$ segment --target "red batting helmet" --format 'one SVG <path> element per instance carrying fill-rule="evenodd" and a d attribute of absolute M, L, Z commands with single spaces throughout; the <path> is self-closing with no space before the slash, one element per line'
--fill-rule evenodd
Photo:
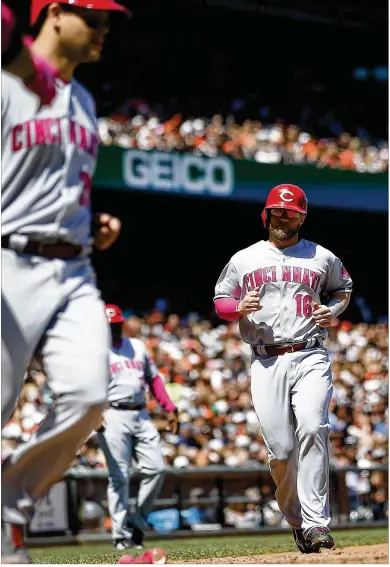
<path fill-rule="evenodd" d="M 113 0 L 56 0 L 56 3 L 95 10 L 120 11 L 130 13 L 130 12 L 127 8 Z M 36 22 L 42 9 L 54 2 L 51 0 L 32 0 L 30 23 L 33 26 Z"/>
<path fill-rule="evenodd" d="M 264 226 L 267 227 L 267 210 L 273 208 L 282 208 L 288 210 L 292 210 L 306 215 L 308 203 L 307 198 L 303 190 L 298 186 L 290 184 L 281 184 L 274 187 L 269 193 L 261 216 Z"/>
<path fill-rule="evenodd" d="M 105 306 L 105 312 L 109 323 L 122 323 L 125 321 L 122 312 L 119 307 L 113 304 L 108 304 L 106 305 Z"/>

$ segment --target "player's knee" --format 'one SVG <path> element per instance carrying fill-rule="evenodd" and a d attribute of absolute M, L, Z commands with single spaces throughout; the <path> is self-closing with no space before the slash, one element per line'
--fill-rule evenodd
<path fill-rule="evenodd" d="M 107 402 L 103 401 L 86 403 L 85 399 L 80 400 L 71 396 L 70 397 L 64 396 L 56 400 L 55 411 L 57 418 L 63 425 L 66 429 L 75 427 L 81 432 L 83 430 L 86 438 L 92 431 L 97 429 L 101 424 L 103 413 L 107 406 Z M 43 421 L 39 430 L 42 432 L 48 428 L 51 429 L 53 420 L 49 419 L 45 427 Z"/>
<path fill-rule="evenodd" d="M 294 452 L 294 444 L 293 440 L 288 440 L 284 443 L 277 443 L 270 445 L 269 450 L 269 461 L 288 461 L 291 456 Z"/>
<path fill-rule="evenodd" d="M 162 462 L 156 462 L 153 467 L 143 468 L 141 472 L 141 473 L 147 477 L 156 478 L 156 479 L 161 478 L 164 476 L 165 472 L 165 464 Z"/>
<path fill-rule="evenodd" d="M 314 439 L 320 431 L 321 425 L 321 420 L 317 417 L 312 416 L 308 416 L 300 421 L 297 432 L 298 440 L 309 439 L 309 438 Z"/>
<path fill-rule="evenodd" d="M 77 356 L 66 362 L 66 375 L 64 369 L 58 369 L 54 363 L 50 369 L 56 386 L 56 393 L 72 401 L 76 404 L 80 403 L 86 406 L 93 406 L 106 401 L 108 396 L 109 374 L 108 350 L 98 349 L 93 357 Z M 61 383 L 58 376 L 62 377 Z"/>
<path fill-rule="evenodd" d="M 74 397 L 83 404 L 90 407 L 96 406 L 107 400 L 108 392 L 108 373 L 101 372 L 96 375 L 93 374 L 85 375 L 79 380 L 76 386 L 75 391 L 70 397 Z"/>
<path fill-rule="evenodd" d="M 157 466 L 154 472 L 154 476 L 161 478 L 163 477 L 165 472 L 165 468 L 163 464 Z"/>
<path fill-rule="evenodd" d="M 115 472 L 113 470 L 110 474 L 109 481 L 109 483 L 114 490 L 119 490 L 126 486 L 127 485 L 129 481 L 129 477 L 128 473 L 118 468 Z"/>

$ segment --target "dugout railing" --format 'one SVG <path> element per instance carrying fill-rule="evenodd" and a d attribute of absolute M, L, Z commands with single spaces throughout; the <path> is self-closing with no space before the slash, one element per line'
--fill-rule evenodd
<path fill-rule="evenodd" d="M 179 468 L 167 467 L 163 487 L 154 507 L 154 511 L 170 511 L 172 515 L 154 526 L 155 530 L 147 534 L 149 538 L 166 537 L 180 537 L 196 531 L 202 535 L 220 533 L 277 532 L 287 528 L 269 508 L 270 501 L 274 500 L 275 487 L 267 465 L 254 465 L 234 468 L 225 466 L 210 466 L 198 468 Z M 49 498 L 34 526 L 29 526 L 27 537 L 32 544 L 72 541 L 103 541 L 110 538 L 106 494 L 108 476 L 106 471 L 78 467 L 68 471 L 62 482 L 63 492 L 62 501 L 53 497 Z M 333 528 L 387 525 L 388 511 L 388 467 L 383 464 L 364 469 L 353 466 L 330 468 L 330 498 Z M 257 515 L 258 520 L 256 525 L 237 527 L 232 522 L 230 512 L 241 512 L 249 506 Z M 140 477 L 135 469 L 130 475 L 130 491 L 129 506 L 130 512 L 134 505 Z M 191 523 L 186 514 L 190 510 L 208 512 L 208 521 Z"/>

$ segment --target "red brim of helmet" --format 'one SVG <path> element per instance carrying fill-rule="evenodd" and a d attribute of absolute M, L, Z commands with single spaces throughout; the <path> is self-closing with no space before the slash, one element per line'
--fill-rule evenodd
<path fill-rule="evenodd" d="M 111 317 L 110 316 L 109 323 L 124 323 L 124 318 L 122 316 L 118 315 L 117 316 Z"/>
<path fill-rule="evenodd" d="M 112 0 L 74 0 L 72 3 L 68 0 L 57 0 L 59 4 L 67 4 L 76 7 L 94 10 L 114 11 L 121 12 L 131 17 L 133 13 L 128 8 Z M 31 12 L 30 24 L 34 25 L 38 19 L 40 13 L 42 9 L 50 4 L 51 0 L 33 0 Z"/>
<path fill-rule="evenodd" d="M 131 16 L 131 12 L 129 9 L 122 5 L 116 2 L 108 0 L 101 0 L 98 4 L 102 6 L 100 7 L 93 7 L 92 9 L 102 10 L 113 11 L 119 11 Z M 94 4 L 94 2 L 91 3 Z"/>
<path fill-rule="evenodd" d="M 266 208 L 266 210 L 275 209 L 283 209 L 301 213 L 302 214 L 307 214 L 307 211 L 293 204 L 287 203 L 278 203 L 277 205 L 273 205 Z"/>

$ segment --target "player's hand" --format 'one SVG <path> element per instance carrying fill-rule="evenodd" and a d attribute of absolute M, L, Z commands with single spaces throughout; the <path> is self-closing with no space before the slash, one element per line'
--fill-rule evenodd
<path fill-rule="evenodd" d="M 121 229 L 121 223 L 119 219 L 110 215 L 106 213 L 97 213 L 95 216 L 95 225 L 96 231 L 94 237 L 94 243 L 95 247 L 99 250 L 105 250 L 109 248 L 117 239 L 120 233 Z"/>
<path fill-rule="evenodd" d="M 173 411 L 168 413 L 167 416 L 168 424 L 169 424 L 167 429 L 174 435 L 176 435 L 178 431 L 178 411 L 177 409 Z"/>
<path fill-rule="evenodd" d="M 321 327 L 325 328 L 330 327 L 333 319 L 332 314 L 329 307 L 325 305 L 320 305 L 317 303 L 313 303 L 313 318 L 316 323 Z"/>
<path fill-rule="evenodd" d="M 261 309 L 260 303 L 260 292 L 258 288 L 249 292 L 245 296 L 240 302 L 238 306 L 238 312 L 242 315 L 246 315 L 257 311 Z"/>

